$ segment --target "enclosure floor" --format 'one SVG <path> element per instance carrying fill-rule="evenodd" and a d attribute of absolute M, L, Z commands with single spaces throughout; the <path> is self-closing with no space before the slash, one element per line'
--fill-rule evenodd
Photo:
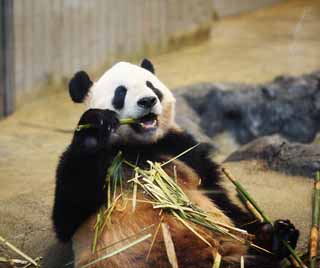
<path fill-rule="evenodd" d="M 192 83 L 206 81 L 223 82 L 227 81 L 255 83 L 265 81 L 283 73 L 296 74 L 306 73 L 320 68 L 320 1 L 302 0 L 297 1 L 293 0 L 255 12 L 229 18 L 213 23 L 211 39 L 207 42 L 152 58 L 155 64 L 158 75 L 163 82 L 172 88 Z M 32 197 L 46 189 L 48 194 L 44 205 L 51 206 L 56 165 L 60 154 L 71 140 L 71 134 L 58 131 L 54 128 L 67 129 L 74 128 L 84 108 L 80 105 L 71 104 L 66 90 L 52 89 L 49 93 L 26 104 L 22 107 L 12 116 L 0 122 L 0 202 L 6 200 L 13 199 L 23 194 Z M 7 231 L 11 238 L 10 230 L 15 230 L 14 226 L 0 227 L 3 232 Z M 45 214 L 51 213 L 44 208 Z"/>

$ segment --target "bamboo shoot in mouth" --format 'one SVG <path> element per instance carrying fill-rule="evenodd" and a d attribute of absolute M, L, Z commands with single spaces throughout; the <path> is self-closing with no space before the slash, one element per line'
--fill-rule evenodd
<path fill-rule="evenodd" d="M 120 125 L 132 124 L 137 122 L 137 120 L 132 118 L 126 118 L 118 120 L 120 121 Z M 82 130 L 83 129 L 87 129 L 96 127 L 92 124 L 81 124 L 79 125 L 78 125 L 75 131 L 77 131 L 77 132 Z"/>

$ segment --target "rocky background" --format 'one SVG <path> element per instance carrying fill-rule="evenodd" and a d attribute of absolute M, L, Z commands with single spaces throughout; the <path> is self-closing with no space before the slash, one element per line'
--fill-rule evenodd
<path fill-rule="evenodd" d="M 258 85 L 232 84 L 220 84 L 206 83 L 180 88 L 175 91 L 179 103 L 177 115 L 182 115 L 179 117 L 179 122 L 189 129 L 195 130 L 195 134 L 198 135 L 197 131 L 211 138 L 213 138 L 219 134 L 226 131 L 230 132 L 238 144 L 245 144 L 259 137 L 276 134 L 280 135 L 292 142 L 309 143 L 314 140 L 320 127 L 320 72 L 315 72 L 310 74 L 299 77 L 285 76 L 280 76 L 276 78 L 270 83 Z M 181 102 L 189 108 L 189 112 L 184 106 L 181 114 L 180 107 Z M 186 111 L 188 114 L 187 118 L 183 115 Z"/>

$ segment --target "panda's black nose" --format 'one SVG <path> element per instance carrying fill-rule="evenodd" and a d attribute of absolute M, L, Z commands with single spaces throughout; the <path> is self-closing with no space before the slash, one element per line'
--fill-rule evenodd
<path fill-rule="evenodd" d="M 157 98 L 152 96 L 153 97 L 144 97 L 140 99 L 137 103 L 138 103 L 138 107 L 139 106 L 146 109 L 153 107 L 156 103 L 157 102 Z"/>

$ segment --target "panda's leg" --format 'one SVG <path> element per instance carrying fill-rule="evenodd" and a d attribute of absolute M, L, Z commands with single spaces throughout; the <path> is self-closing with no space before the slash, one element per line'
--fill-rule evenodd
<path fill-rule="evenodd" d="M 69 241 L 78 227 L 103 204 L 105 200 L 104 187 L 105 178 L 108 167 L 112 160 L 113 155 L 107 145 L 111 132 L 120 125 L 113 111 L 92 109 L 84 113 L 81 118 L 79 124 L 90 124 L 94 126 L 93 128 L 84 129 L 75 132 L 71 145 L 67 149 L 62 156 L 58 165 L 56 177 L 56 186 L 53 213 L 52 215 L 54 226 L 58 239 L 64 242 Z"/>

